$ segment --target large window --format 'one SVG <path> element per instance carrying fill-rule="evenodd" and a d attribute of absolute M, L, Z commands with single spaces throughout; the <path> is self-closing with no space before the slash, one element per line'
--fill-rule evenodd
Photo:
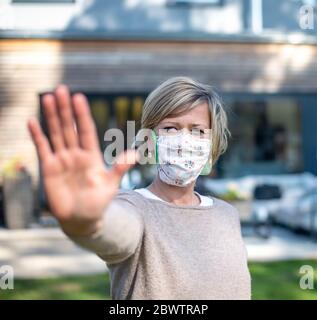
<path fill-rule="evenodd" d="M 230 177 L 236 177 L 251 174 L 276 174 L 302 172 L 303 168 L 302 135 L 301 124 L 301 112 L 300 107 L 295 98 L 277 97 L 258 98 L 254 97 L 247 98 L 231 97 L 227 101 L 230 129 L 232 136 L 229 143 L 229 148 L 222 158 L 219 167 L 219 176 Z"/>
<path fill-rule="evenodd" d="M 87 96 L 90 103 L 92 115 L 95 121 L 96 125 L 101 149 L 105 156 L 106 147 L 113 141 L 104 142 L 104 135 L 106 130 L 112 128 L 118 128 L 122 130 L 125 140 L 125 147 L 129 149 L 127 138 L 127 121 L 135 121 L 135 134 L 140 128 L 140 122 L 143 105 L 147 94 L 145 93 L 133 93 L 101 94 L 89 94 L 88 92 Z M 138 165 L 133 168 L 125 178 L 122 183 L 124 188 L 144 187 L 150 183 L 154 175 L 155 167 L 148 165 Z"/>
<path fill-rule="evenodd" d="M 115 94 L 97 94 L 87 93 L 86 95 L 90 103 L 92 115 L 95 121 L 97 128 L 101 149 L 105 147 L 104 138 L 105 130 L 112 128 L 119 128 L 126 134 L 127 120 L 135 121 L 136 131 L 139 129 L 142 109 L 146 94 L 142 93 L 138 94 L 121 93 Z"/>
<path fill-rule="evenodd" d="M 257 97 L 227 96 L 225 100 L 228 111 L 229 127 L 233 137 L 229 139 L 229 146 L 226 153 L 222 155 L 213 170 L 211 176 L 215 178 L 237 177 L 256 174 L 276 174 L 301 172 L 303 168 L 302 133 L 301 122 L 301 109 L 296 99 L 284 97 Z M 139 131 L 143 103 L 148 93 L 127 93 L 103 94 L 85 93 L 90 103 L 92 115 L 96 124 L 101 150 L 103 154 L 106 148 L 112 141 L 104 142 L 105 130 L 112 128 L 121 128 L 125 138 L 125 147 L 129 147 L 126 138 L 128 120 L 135 120 L 135 132 Z M 151 181 L 155 173 L 155 166 L 138 165 L 132 169 L 124 182 L 124 187 L 130 188 L 147 186 Z"/>
<path fill-rule="evenodd" d="M 142 109 L 147 93 L 121 93 L 111 94 L 89 93 L 85 93 L 89 101 L 93 118 L 95 122 L 101 151 L 105 154 L 106 147 L 113 141 L 105 141 L 104 137 L 106 130 L 113 128 L 118 128 L 122 130 L 125 140 L 125 148 L 130 147 L 126 138 L 127 136 L 127 121 L 135 121 L 135 134 L 139 129 Z M 124 182 L 126 188 L 130 188 L 135 187 L 144 186 L 153 178 L 153 166 L 138 165 L 132 169 Z M 47 134 L 47 128 L 43 114 L 43 109 L 41 108 L 40 118 L 45 131 Z"/>
<path fill-rule="evenodd" d="M 227 97 L 226 102 L 228 108 L 229 128 L 233 136 L 229 141 L 229 146 L 225 154 L 221 156 L 220 160 L 215 167 L 212 175 L 219 178 L 226 177 L 235 177 L 253 174 L 276 174 L 301 172 L 303 168 L 302 133 L 301 126 L 301 111 L 300 106 L 296 99 L 287 97 L 236 97 Z M 126 134 L 126 120 L 136 120 L 136 132 L 139 128 L 143 104 L 147 93 L 133 94 L 121 94 L 112 95 L 100 95 L 88 94 L 91 105 L 93 115 L 97 125 L 101 148 L 105 150 L 106 144 L 103 140 L 105 129 L 118 127 Z M 153 168 L 145 166 L 136 168 L 141 176 L 132 183 L 145 185 L 152 179 Z"/>

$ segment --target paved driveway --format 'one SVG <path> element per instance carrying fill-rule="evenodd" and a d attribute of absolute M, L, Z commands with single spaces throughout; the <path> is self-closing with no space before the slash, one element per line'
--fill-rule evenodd
<path fill-rule="evenodd" d="M 8 264 L 14 267 L 15 277 L 28 278 L 37 278 L 62 275 L 88 274 L 105 272 L 107 270 L 106 265 L 101 259 L 94 254 L 80 248 L 67 238 L 59 228 L 46 228 L 48 229 L 38 228 L 40 229 L 13 230 L 0 229 L 0 265 Z"/>
<path fill-rule="evenodd" d="M 16 277 L 25 278 L 36 278 L 53 276 L 82 274 L 101 273 L 107 270 L 106 265 L 101 259 L 94 254 L 80 248 L 68 239 L 59 228 L 45 228 L 35 227 L 35 228 L 24 230 L 14 230 L 0 229 L 0 265 L 8 264 L 13 266 Z M 279 228 L 274 228 L 271 239 L 266 240 L 257 238 L 252 234 L 252 230 L 248 228 L 243 228 L 244 239 L 248 250 L 248 257 L 250 261 L 268 261 L 294 259 L 303 259 L 310 258 L 317 259 L 317 244 L 311 241 L 310 237 L 304 236 L 296 235 L 289 231 Z"/>

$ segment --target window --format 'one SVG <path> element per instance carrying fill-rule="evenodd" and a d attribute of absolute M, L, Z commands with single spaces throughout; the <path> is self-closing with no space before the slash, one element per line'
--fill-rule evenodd
<path fill-rule="evenodd" d="M 296 99 L 292 97 L 238 97 L 228 99 L 227 104 L 229 108 L 229 128 L 232 134 L 232 139 L 230 139 L 230 145 L 227 151 L 223 156 L 220 168 L 219 176 L 224 177 L 238 177 L 250 174 L 281 174 L 302 172 L 303 168 L 303 160 L 301 118 L 302 114 L 300 105 Z"/>
<path fill-rule="evenodd" d="M 105 150 L 108 145 L 113 142 L 104 141 L 104 136 L 107 129 L 114 128 L 118 128 L 122 130 L 125 142 L 125 148 L 130 148 L 129 142 L 127 138 L 127 121 L 135 121 L 135 134 L 140 128 L 140 123 L 142 108 L 148 92 L 130 93 L 131 92 L 113 93 L 94 93 L 84 92 L 88 99 L 91 109 L 91 113 L 95 123 L 101 152 L 106 156 Z M 129 178 L 124 181 L 124 186 L 128 188 L 137 187 L 143 187 L 149 184 L 155 173 L 155 168 L 150 166 L 140 165 L 136 165 L 133 169 L 129 171 Z M 43 113 L 43 109 L 41 106 L 40 111 L 40 120 L 46 135 L 48 130 Z M 40 99 L 40 105 L 42 100 Z"/>

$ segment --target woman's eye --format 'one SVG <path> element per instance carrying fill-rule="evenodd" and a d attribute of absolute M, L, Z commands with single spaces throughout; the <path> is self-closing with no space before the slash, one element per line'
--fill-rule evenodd
<path fill-rule="evenodd" d="M 177 132 L 177 128 L 173 127 L 165 127 L 164 130 L 169 133 Z"/>

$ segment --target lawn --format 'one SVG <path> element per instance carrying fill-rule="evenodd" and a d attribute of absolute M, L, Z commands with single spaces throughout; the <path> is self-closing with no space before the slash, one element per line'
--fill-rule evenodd
<path fill-rule="evenodd" d="M 317 299 L 317 261 L 307 260 L 288 261 L 265 263 L 249 263 L 252 279 L 252 291 L 253 299 Z M 0 299 L 98 299 L 110 299 L 110 286 L 108 273 L 100 275 L 77 276 L 67 277 L 30 280 L 15 279 L 14 286 L 14 290 L 0 290 Z M 300 275 L 299 270 L 302 265 L 311 265 L 315 270 L 314 278 L 315 290 L 302 290 L 299 286 Z"/>

